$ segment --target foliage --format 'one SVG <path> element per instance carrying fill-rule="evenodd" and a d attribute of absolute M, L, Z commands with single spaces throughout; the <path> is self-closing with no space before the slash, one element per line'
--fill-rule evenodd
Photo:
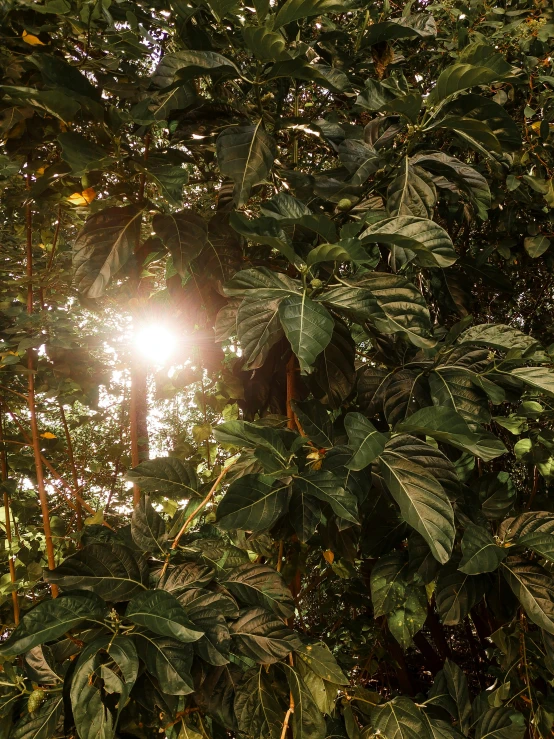
<path fill-rule="evenodd" d="M 9 739 L 285 738 L 406 739 L 550 737 L 554 723 L 554 580 L 553 269 L 553 11 L 544 0 L 507 0 L 502 7 L 482 2 L 337 3 L 333 0 L 190 1 L 7 0 L 0 4 L 0 175 L 1 199 L 0 346 L 4 574 L 0 582 L 0 735 Z M 150 379 L 130 344 L 130 328 L 169 326 L 181 339 L 169 373 L 152 344 Z"/>

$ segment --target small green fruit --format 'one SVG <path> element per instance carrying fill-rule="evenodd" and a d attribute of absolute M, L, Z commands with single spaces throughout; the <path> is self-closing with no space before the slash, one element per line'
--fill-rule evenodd
<path fill-rule="evenodd" d="M 352 206 L 353 202 L 348 198 L 344 198 L 339 201 L 337 205 L 337 209 L 340 211 L 345 211 L 349 210 Z"/>

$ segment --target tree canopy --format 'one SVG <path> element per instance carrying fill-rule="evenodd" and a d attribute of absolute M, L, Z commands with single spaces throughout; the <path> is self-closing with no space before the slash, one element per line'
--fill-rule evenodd
<path fill-rule="evenodd" d="M 0 452 L 3 504 L 0 517 L 0 737 L 7 739 L 420 739 L 535 739 L 552 736 L 554 721 L 554 260 L 554 61 L 554 11 L 547 0 L 363 2 L 352 0 L 66 0 L 2 0 L 0 8 Z"/>

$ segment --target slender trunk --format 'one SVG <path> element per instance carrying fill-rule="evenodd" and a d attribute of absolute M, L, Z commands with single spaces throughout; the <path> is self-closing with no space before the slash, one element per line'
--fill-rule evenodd
<path fill-rule="evenodd" d="M 16 580 L 15 566 L 13 557 L 12 540 L 10 502 L 7 488 L 4 485 L 3 495 L 6 535 L 8 546 L 8 559 L 11 584 L 15 584 Z M 0 450 L 0 462 L 1 480 L 5 483 L 8 479 L 8 470 L 6 450 L 2 447 Z M 17 591 L 13 590 L 12 594 L 14 621 L 16 625 L 19 623 L 20 613 Z M 0 445 L 2 445 L 3 439 L 3 419 L 0 411 Z"/>
<path fill-rule="evenodd" d="M 147 419 L 147 374 L 145 369 L 132 361 L 131 368 L 130 415 L 131 460 L 133 467 L 137 466 L 142 459 L 147 459 L 149 451 Z M 137 263 L 132 280 L 134 296 L 138 297 L 140 286 L 140 277 L 141 265 Z M 139 188 L 137 203 L 142 204 L 144 200 L 146 177 L 145 173 L 141 173 L 139 181 Z M 133 488 L 133 503 L 136 507 L 140 501 L 140 487 L 134 483 Z M 148 133 L 145 137 L 145 146 L 144 161 L 148 159 L 150 140 L 150 136 Z M 139 229 L 139 234 L 135 248 L 135 257 L 137 257 L 141 246 Z M 136 314 L 133 319 L 136 323 Z"/>
<path fill-rule="evenodd" d="M 55 560 L 53 543 L 51 531 L 48 501 L 45 487 L 36 412 L 34 374 L 34 352 L 31 348 L 27 350 L 28 384 L 28 402 L 30 417 L 31 433 L 38 490 L 42 516 L 48 566 L 51 570 L 55 568 Z M 26 248 L 28 289 L 27 290 L 27 310 L 29 317 L 33 312 L 33 288 L 32 284 L 33 272 L 32 231 L 32 214 L 30 200 L 26 206 Z M 58 597 L 58 587 L 52 583 L 51 588 L 52 597 Z M 27 176 L 27 185 L 30 186 L 30 176 Z"/>
<path fill-rule="evenodd" d="M 59 403 L 61 417 L 65 435 L 69 458 L 72 474 L 72 478 L 75 491 L 76 491 L 80 488 L 77 470 L 75 462 L 71 437 L 65 413 L 62 402 Z M 78 498 L 76 502 L 77 526 L 77 530 L 81 531 L 83 526 L 82 515 L 82 506 Z"/>
<path fill-rule="evenodd" d="M 288 428 L 297 431 L 297 426 L 296 417 L 291 406 L 291 400 L 297 399 L 297 364 L 295 355 L 291 352 L 290 358 L 287 364 L 286 373 L 286 391 L 287 395 L 286 402 L 286 412 L 288 421 L 287 424 Z"/>

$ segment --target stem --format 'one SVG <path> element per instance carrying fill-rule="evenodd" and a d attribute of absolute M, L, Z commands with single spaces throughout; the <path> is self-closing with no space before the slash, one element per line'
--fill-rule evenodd
<path fill-rule="evenodd" d="M 50 570 L 55 569 L 55 560 L 53 543 L 51 531 L 48 501 L 44 481 L 42 462 L 36 412 L 34 374 L 34 354 L 32 349 L 27 349 L 28 382 L 28 403 L 30 415 L 31 432 L 38 489 L 42 516 L 48 566 Z M 32 284 L 33 272 L 32 229 L 32 215 L 31 204 L 29 200 L 26 205 L 26 272 L 28 281 L 27 294 L 27 312 L 30 317 L 33 312 L 33 288 Z M 51 584 L 51 593 L 53 598 L 57 597 L 58 589 L 56 585 Z M 31 177 L 27 174 L 27 188 L 30 188 Z"/>
<path fill-rule="evenodd" d="M 538 468 L 534 465 L 533 472 L 533 486 L 529 497 L 525 507 L 526 510 L 530 510 L 533 503 L 538 489 L 539 477 Z"/>
<path fill-rule="evenodd" d="M 7 488 L 4 485 L 3 496 L 5 519 L 6 536 L 8 544 L 8 559 L 11 584 L 15 584 L 16 580 L 15 566 L 13 558 L 12 545 L 12 537 L 10 515 L 10 502 Z M 7 482 L 9 476 L 8 472 L 7 455 L 3 444 L 0 453 L 0 457 L 1 479 L 3 483 Z M 14 621 L 16 625 L 19 623 L 20 613 L 17 591 L 13 590 L 12 594 Z M 4 437 L 3 432 L 3 419 L 0 411 L 0 446 Z"/>
<path fill-rule="evenodd" d="M 233 466 L 234 462 L 226 468 L 223 468 L 210 490 L 206 496 L 195 510 L 188 516 L 173 542 L 171 549 L 175 550 L 182 535 L 183 535 L 190 524 L 197 515 L 207 504 L 213 496 L 216 491 L 219 484 L 227 473 L 229 469 Z"/>
<path fill-rule="evenodd" d="M 147 411 L 147 375 L 145 369 L 134 362 L 131 367 L 130 416 L 131 458 L 133 467 L 138 466 L 142 458 L 148 458 L 149 449 L 148 442 Z M 137 203 L 142 204 L 144 200 L 146 177 L 146 172 L 140 173 Z M 140 286 L 140 266 L 136 261 L 133 278 L 135 297 L 138 297 Z M 135 508 L 140 502 L 140 489 L 136 482 L 133 486 L 133 504 Z M 144 140 L 145 146 L 144 159 L 145 163 L 148 159 L 151 136 L 147 133 Z M 140 227 L 135 250 L 135 261 L 140 250 Z M 141 443 L 140 439 L 146 440 Z"/>
<path fill-rule="evenodd" d="M 62 422 L 64 429 L 69 458 L 72 474 L 73 483 L 75 490 L 79 490 L 79 481 L 74 456 L 73 448 L 69 429 L 64 409 L 61 401 L 59 404 Z M 82 515 L 82 505 L 78 499 L 76 504 L 77 522 L 77 530 L 81 531 L 83 526 Z"/>
<path fill-rule="evenodd" d="M 286 380 L 286 389 L 287 395 L 286 400 L 287 428 L 297 431 L 297 423 L 295 414 L 291 406 L 291 400 L 295 400 L 297 397 L 297 386 L 296 379 L 297 373 L 296 358 L 293 352 L 287 364 L 286 371 L 287 371 Z"/>

